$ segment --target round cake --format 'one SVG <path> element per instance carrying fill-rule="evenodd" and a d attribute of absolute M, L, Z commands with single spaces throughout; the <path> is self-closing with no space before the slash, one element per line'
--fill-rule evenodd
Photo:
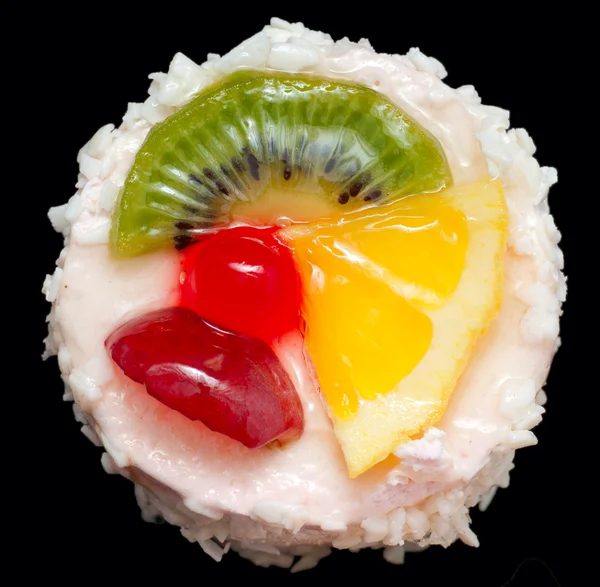
<path fill-rule="evenodd" d="M 334 549 L 382 548 L 386 561 L 403 562 L 405 550 L 462 542 L 479 546 L 468 517 L 470 507 L 486 508 L 498 487 L 507 487 L 515 450 L 538 442 L 532 431 L 544 414 L 544 384 L 559 341 L 559 318 L 566 291 L 559 234 L 547 205 L 548 189 L 557 179 L 556 169 L 538 165 L 533 141 L 524 129 L 509 129 L 509 112 L 482 104 L 473 86 L 448 87 L 443 64 L 413 48 L 405 55 L 377 54 L 368 41 L 332 40 L 329 35 L 278 19 L 224 56 L 210 55 L 202 66 L 177 53 L 167 73 L 154 73 L 146 102 L 130 103 L 120 126 L 103 126 L 80 151 L 77 192 L 66 204 L 49 210 L 50 221 L 66 240 L 54 271 L 42 288 L 51 306 L 46 356 L 57 355 L 66 393 L 87 438 L 104 449 L 103 468 L 131 479 L 144 520 L 165 519 L 217 561 L 231 549 L 257 564 L 308 569 Z"/>

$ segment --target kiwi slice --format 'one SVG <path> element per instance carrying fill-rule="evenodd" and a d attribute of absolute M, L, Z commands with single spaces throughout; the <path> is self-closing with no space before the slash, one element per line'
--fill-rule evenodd
<path fill-rule="evenodd" d="M 198 94 L 177 112 L 152 128 L 137 155 L 124 185 L 112 223 L 111 246 L 120 255 L 134 255 L 168 246 L 183 248 L 207 232 L 231 223 L 231 212 L 236 202 L 253 202 L 268 189 L 282 190 L 291 199 L 316 194 L 341 213 L 423 192 L 436 192 L 451 184 L 451 176 L 442 148 L 436 139 L 381 94 L 362 85 L 298 74 L 250 71 L 237 71 Z"/>

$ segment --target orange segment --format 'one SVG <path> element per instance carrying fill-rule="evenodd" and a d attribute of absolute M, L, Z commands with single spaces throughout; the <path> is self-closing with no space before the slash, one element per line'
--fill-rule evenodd
<path fill-rule="evenodd" d="M 500 303 L 507 230 L 507 211 L 499 182 L 480 182 L 434 194 L 410 197 L 388 205 L 350 214 L 332 223 L 319 222 L 285 229 L 282 234 L 288 239 L 298 263 L 303 281 L 307 348 L 315 366 L 319 383 L 328 403 L 336 435 L 342 447 L 352 478 L 387 457 L 399 443 L 416 436 L 439 419 L 477 340 L 497 312 Z"/>
<path fill-rule="evenodd" d="M 375 209 L 372 214 L 350 220 L 345 230 L 338 232 L 338 236 L 378 267 L 384 269 L 407 284 L 413 284 L 427 291 L 429 299 L 444 299 L 456 288 L 462 272 L 468 241 L 467 222 L 463 212 L 449 206 L 437 205 L 433 202 L 426 203 L 414 198 L 408 198 L 383 209 Z"/>
<path fill-rule="evenodd" d="M 363 270 L 347 256 L 347 252 L 339 249 L 334 237 L 317 238 L 299 257 L 299 266 L 303 283 L 313 283 L 314 287 L 310 295 L 306 296 L 303 311 L 306 322 L 306 339 L 309 353 L 313 360 L 320 384 L 326 394 L 329 405 L 336 416 L 343 418 L 353 415 L 358 408 L 360 399 L 373 399 L 394 389 L 398 381 L 410 373 L 425 354 L 431 342 L 432 327 L 430 318 L 414 307 L 379 280 L 366 278 Z M 406 333 L 412 343 L 398 353 L 397 331 Z M 389 328 L 390 321 L 396 326 Z"/>

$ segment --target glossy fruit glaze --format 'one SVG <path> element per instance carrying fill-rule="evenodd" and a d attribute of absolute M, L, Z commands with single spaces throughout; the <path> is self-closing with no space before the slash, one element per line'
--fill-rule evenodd
<path fill-rule="evenodd" d="M 194 420 L 199 420 L 210 429 L 223 434 L 251 448 L 259 447 L 275 440 L 288 441 L 300 436 L 304 423 L 302 405 L 289 377 L 275 354 L 267 344 L 258 338 L 239 335 L 219 329 L 186 308 L 169 308 L 144 314 L 127 322 L 112 333 L 105 344 L 113 359 L 128 377 L 145 385 L 149 394 L 167 406 Z"/>
<path fill-rule="evenodd" d="M 298 327 L 300 304 L 300 284 L 299 275 L 289 248 L 281 243 L 274 233 L 275 229 L 246 226 L 240 226 L 222 230 L 203 241 L 183 250 L 182 304 L 210 322 L 233 332 L 258 337 L 268 342 Z"/>

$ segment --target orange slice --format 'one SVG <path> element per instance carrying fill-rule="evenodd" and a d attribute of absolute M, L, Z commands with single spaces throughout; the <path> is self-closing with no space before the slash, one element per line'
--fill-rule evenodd
<path fill-rule="evenodd" d="M 325 221 L 293 226 L 281 232 L 291 246 L 300 269 L 304 292 L 303 313 L 306 323 L 306 343 L 352 478 L 384 459 L 401 443 L 413 438 L 439 419 L 476 343 L 499 309 L 507 234 L 507 211 L 500 183 L 491 181 L 452 187 L 440 193 L 407 197 L 391 204 L 349 214 L 334 222 Z"/>

